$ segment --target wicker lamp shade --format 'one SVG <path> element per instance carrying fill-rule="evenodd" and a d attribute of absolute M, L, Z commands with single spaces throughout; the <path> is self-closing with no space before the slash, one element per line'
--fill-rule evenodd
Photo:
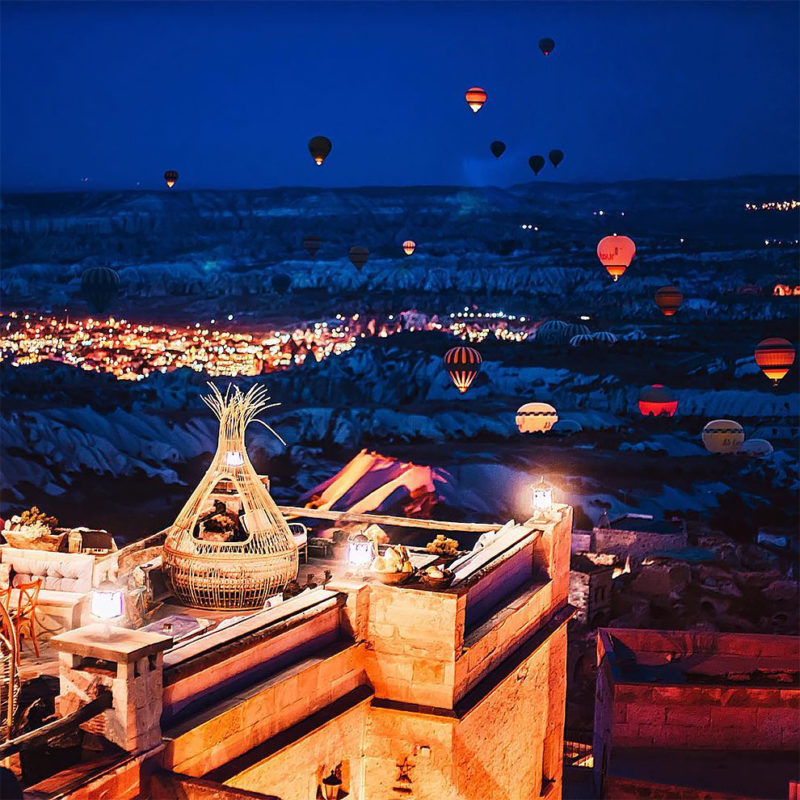
<path fill-rule="evenodd" d="M 288 582 L 296 579 L 298 571 L 298 550 L 288 525 L 249 460 L 245 447 L 245 430 L 249 423 L 255 420 L 260 412 L 272 406 L 264 388 L 256 385 L 245 394 L 238 389 L 229 387 L 224 396 L 212 385 L 212 395 L 203 399 L 220 420 L 218 447 L 211 466 L 168 531 L 163 548 L 163 571 L 176 597 L 188 605 L 216 610 L 243 610 L 260 608 L 269 597 L 282 591 Z"/>

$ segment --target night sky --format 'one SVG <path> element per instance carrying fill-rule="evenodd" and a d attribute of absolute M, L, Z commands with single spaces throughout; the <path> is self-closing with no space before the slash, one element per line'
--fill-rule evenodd
<path fill-rule="evenodd" d="M 549 165 L 538 180 L 618 180 L 650 177 L 691 178 L 798 171 L 800 115 L 799 5 L 793 2 L 391 3 L 66 3 L 2 2 L 2 186 L 8 190 L 163 187 L 162 173 L 171 167 L 181 173 L 179 188 L 435 184 L 506 185 L 532 180 L 527 157 L 559 147 L 567 156 L 556 172 Z M 321 169 L 315 166 L 305 147 L 315 133 L 332 139 L 334 151 Z M 464 103 L 464 91 L 475 84 L 488 91 L 488 104 L 475 116 Z M 509 149 L 498 162 L 488 151 L 491 140 L 504 139 Z M 545 59 L 536 45 L 546 35 L 556 40 L 555 52 Z"/>

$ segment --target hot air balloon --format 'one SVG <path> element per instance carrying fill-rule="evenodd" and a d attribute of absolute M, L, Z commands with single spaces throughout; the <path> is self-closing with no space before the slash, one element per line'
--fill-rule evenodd
<path fill-rule="evenodd" d="M 164 174 L 164 179 L 168 188 L 172 188 L 176 182 L 179 176 L 177 171 L 171 170 L 167 170 Z"/>
<path fill-rule="evenodd" d="M 562 162 L 564 158 L 564 152 L 558 149 L 552 149 L 549 154 L 549 159 L 553 166 L 556 167 Z"/>
<path fill-rule="evenodd" d="M 445 368 L 454 384 L 460 393 L 465 393 L 480 371 L 482 360 L 480 353 L 472 347 L 464 346 L 457 346 L 447 351 L 444 357 Z"/>
<path fill-rule="evenodd" d="M 332 143 L 327 137 L 321 136 L 315 136 L 308 142 L 308 148 L 313 158 L 317 165 L 321 165 L 330 153 L 332 148 Z"/>
<path fill-rule="evenodd" d="M 292 283 L 291 277 L 284 273 L 277 273 L 272 276 L 271 281 L 272 287 L 277 293 L 284 294 L 289 289 Z"/>
<path fill-rule="evenodd" d="M 406 255 L 410 255 L 414 253 L 416 247 L 416 243 L 412 240 L 405 240 L 402 245 L 404 251 Z"/>
<path fill-rule="evenodd" d="M 361 246 L 353 246 L 349 252 L 349 257 L 353 265 L 360 271 L 368 260 L 370 254 L 368 248 Z"/>
<path fill-rule="evenodd" d="M 478 87 L 471 87 L 465 94 L 465 100 L 473 112 L 477 113 L 483 106 L 487 99 L 487 95 L 485 91 Z"/>
<path fill-rule="evenodd" d="M 320 237 L 315 235 L 310 235 L 303 238 L 303 246 L 312 258 L 315 256 L 316 252 L 320 249 L 322 241 Z"/>
<path fill-rule="evenodd" d="M 90 268 L 83 272 L 81 278 L 81 290 L 84 298 L 95 313 L 102 314 L 111 304 L 117 296 L 120 282 L 118 273 L 111 268 L 99 266 Z"/>
<path fill-rule="evenodd" d="M 643 388 L 640 393 L 638 403 L 639 412 L 644 416 L 664 416 L 671 417 L 675 414 L 678 404 L 678 399 L 672 391 L 664 385 L 659 384 L 655 384 Z"/>
<path fill-rule="evenodd" d="M 537 176 L 541 170 L 545 165 L 546 162 L 543 156 L 539 155 L 532 155 L 528 161 L 530 167 Z"/>
<path fill-rule="evenodd" d="M 623 275 L 635 255 L 636 250 L 634 242 L 627 236 L 612 235 L 604 237 L 597 246 L 597 256 L 615 282 Z"/>
<path fill-rule="evenodd" d="M 707 423 L 702 432 L 702 441 L 708 452 L 719 454 L 728 454 L 737 452 L 745 439 L 745 434 L 741 425 L 735 421 L 724 419 L 718 419 Z"/>
<path fill-rule="evenodd" d="M 777 386 L 788 372 L 794 362 L 796 353 L 795 347 L 788 340 L 781 338 L 769 338 L 760 342 L 755 349 L 755 361 L 767 378 L 773 381 L 773 385 Z"/>
<path fill-rule="evenodd" d="M 738 451 L 740 455 L 744 455 L 749 457 L 762 458 L 767 458 L 773 455 L 774 449 L 772 445 L 768 440 L 757 438 L 747 439 L 741 446 Z"/>
<path fill-rule="evenodd" d="M 497 140 L 490 143 L 490 149 L 494 156 L 498 159 L 505 152 L 506 146 L 504 142 Z"/>
<path fill-rule="evenodd" d="M 544 55 L 547 56 L 554 50 L 555 44 L 554 40 L 546 37 L 547 38 L 542 38 L 539 42 L 539 48 Z"/>
<path fill-rule="evenodd" d="M 673 316 L 681 307 L 683 300 L 683 294 L 674 286 L 665 286 L 658 289 L 655 293 L 654 298 L 657 305 L 664 316 Z"/>
<path fill-rule="evenodd" d="M 518 428 L 521 433 L 547 433 L 559 419 L 555 408 L 546 403 L 536 402 L 531 402 L 523 405 L 517 410 L 515 420 Z"/>

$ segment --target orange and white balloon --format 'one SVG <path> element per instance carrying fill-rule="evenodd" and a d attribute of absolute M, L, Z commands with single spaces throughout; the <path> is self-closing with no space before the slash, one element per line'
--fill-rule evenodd
<path fill-rule="evenodd" d="M 416 243 L 412 240 L 405 240 L 402 246 L 404 251 L 406 255 L 412 255 L 416 248 Z"/>
<path fill-rule="evenodd" d="M 477 113 L 485 103 L 487 99 L 487 94 L 481 87 L 471 87 L 465 94 L 465 100 L 473 112 Z"/>
<path fill-rule="evenodd" d="M 603 238 L 597 246 L 597 254 L 600 261 L 612 277 L 615 282 L 623 275 L 633 259 L 636 251 L 635 243 L 627 236 L 610 235 Z"/>

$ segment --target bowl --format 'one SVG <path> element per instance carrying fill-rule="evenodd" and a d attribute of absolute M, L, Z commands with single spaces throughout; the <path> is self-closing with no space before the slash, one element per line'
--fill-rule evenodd
<path fill-rule="evenodd" d="M 443 577 L 432 577 L 423 572 L 420 576 L 420 579 L 423 584 L 430 589 L 439 590 L 449 587 L 454 579 L 454 573 L 446 570 Z"/>
<path fill-rule="evenodd" d="M 408 581 L 414 574 L 413 572 L 386 572 L 370 571 L 369 575 L 373 577 L 380 582 L 386 585 L 399 585 Z"/>

